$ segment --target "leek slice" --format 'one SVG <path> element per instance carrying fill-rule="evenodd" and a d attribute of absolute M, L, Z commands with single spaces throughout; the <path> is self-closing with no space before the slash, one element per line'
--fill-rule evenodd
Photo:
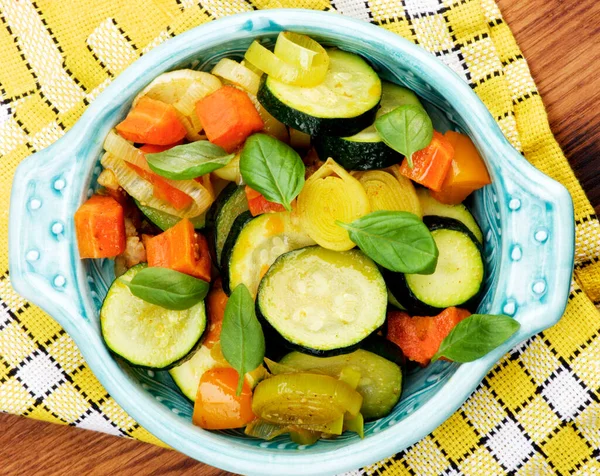
<path fill-rule="evenodd" d="M 356 245 L 350 238 L 346 230 L 336 224 L 338 220 L 342 222 L 349 223 L 369 213 L 371 208 L 367 194 L 360 182 L 330 158 L 306 181 L 305 185 L 298 198 L 298 212 L 304 228 L 312 239 L 324 248 L 339 251 L 351 250 Z"/>
<path fill-rule="evenodd" d="M 254 95 L 258 93 L 260 81 L 260 76 L 255 73 L 247 67 L 235 61 L 228 58 L 222 58 L 215 66 L 212 71 L 212 74 L 220 77 Z"/>
<path fill-rule="evenodd" d="M 206 88 L 213 91 L 221 87 L 221 81 L 215 76 L 209 73 L 187 69 L 182 69 L 161 74 L 157 77 L 135 97 L 132 106 L 136 105 L 140 98 L 144 96 L 170 104 L 175 104 L 184 96 L 192 83 L 198 83 L 202 85 Z"/>
<path fill-rule="evenodd" d="M 329 57 L 326 51 L 320 44 L 306 36 L 288 32 L 282 32 L 278 37 L 274 53 L 263 46 L 257 41 L 253 42 L 245 54 L 245 60 L 275 79 L 294 86 L 313 87 L 321 83 L 325 78 L 329 65 Z"/>
<path fill-rule="evenodd" d="M 220 168 L 213 171 L 212 174 L 217 177 L 230 182 L 234 182 L 240 186 L 243 182 L 239 165 L 241 152 L 238 152 L 230 162 L 225 166 Z"/>
<path fill-rule="evenodd" d="M 396 176 L 387 171 L 381 170 L 371 170 L 373 171 L 358 172 L 353 174 L 365 189 L 371 206 L 371 211 L 385 210 L 394 211 L 407 211 L 421 217 L 421 210 L 420 203 L 413 184 L 409 179 L 399 174 Z"/>
<path fill-rule="evenodd" d="M 401 174 L 399 165 L 394 165 L 384 170 L 394 176 L 400 185 L 402 192 L 402 199 L 404 208 L 402 210 L 408 211 L 422 218 L 423 214 L 422 206 L 415 188 L 413 182 L 405 176 Z"/>

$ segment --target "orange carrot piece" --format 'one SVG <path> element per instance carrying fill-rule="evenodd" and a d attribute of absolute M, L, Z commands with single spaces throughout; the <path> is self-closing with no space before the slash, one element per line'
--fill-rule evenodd
<path fill-rule="evenodd" d="M 220 336 L 226 305 L 228 298 L 227 294 L 223 291 L 221 279 L 219 278 L 214 283 L 206 299 L 206 303 L 209 327 L 206 335 L 203 341 L 203 345 L 211 349 L 220 339 Z"/>
<path fill-rule="evenodd" d="M 423 149 L 414 153 L 412 157 L 413 163 L 413 168 L 411 169 L 408 164 L 408 160 L 405 158 L 400 167 L 400 172 L 408 178 L 426 187 L 439 192 L 449 171 L 454 153 L 452 145 L 441 133 L 434 131 L 433 138 L 430 144 Z"/>
<path fill-rule="evenodd" d="M 432 196 L 437 200 L 446 204 L 458 204 L 463 202 L 468 195 L 480 188 L 491 183 L 490 177 L 484 162 L 478 152 L 474 144 L 468 136 L 452 131 L 447 131 L 444 136 L 454 148 L 454 155 L 450 169 L 439 192 L 432 192 Z"/>
<path fill-rule="evenodd" d="M 202 428 L 212 430 L 241 428 L 256 418 L 252 410 L 252 391 L 248 382 L 244 381 L 241 394 L 236 396 L 238 380 L 238 374 L 235 369 L 227 367 L 209 369 L 201 376 L 194 408 L 192 423 Z"/>
<path fill-rule="evenodd" d="M 79 250 L 80 258 L 108 258 L 117 256 L 125 250 L 126 244 L 126 237 L 123 206 L 110 196 L 94 195 L 78 208 L 74 216 L 75 226 Z"/>
<path fill-rule="evenodd" d="M 232 152 L 242 144 L 248 136 L 263 129 L 264 123 L 248 95 L 239 89 L 229 86 L 224 86 L 196 103 L 196 113 L 210 142 L 220 146 L 228 152 Z"/>
<path fill-rule="evenodd" d="M 420 316 L 411 317 L 406 312 L 394 311 L 388 313 L 387 330 L 386 338 L 399 346 L 408 359 L 415 361 L 426 366 L 439 348 L 441 343 L 454 327 L 458 323 L 470 315 L 470 311 L 454 307 L 449 307 L 436 316 L 418 317 Z"/>
<path fill-rule="evenodd" d="M 142 152 L 150 154 L 153 153 L 158 153 L 163 152 L 172 148 L 179 145 L 183 144 L 183 139 L 175 143 L 166 145 L 145 144 L 139 148 Z"/>
<path fill-rule="evenodd" d="M 135 106 L 129 112 L 126 118 L 120 123 L 116 127 L 117 132 L 126 139 L 134 142 L 158 145 L 166 145 L 175 143 L 183 139 L 186 134 L 186 129 L 178 118 L 176 110 L 172 105 L 156 100 L 145 97 L 142 97 Z"/>
<path fill-rule="evenodd" d="M 201 279 L 210 282 L 211 274 L 211 262 L 206 238 L 195 231 L 191 222 L 187 219 L 181 219 L 175 226 L 156 236 L 147 240 L 146 250 L 148 266 L 169 268 Z"/>
<path fill-rule="evenodd" d="M 253 189 L 246 185 L 245 187 L 245 191 L 250 211 L 253 217 L 264 213 L 285 211 L 285 207 L 281 204 L 269 201 L 259 192 Z"/>

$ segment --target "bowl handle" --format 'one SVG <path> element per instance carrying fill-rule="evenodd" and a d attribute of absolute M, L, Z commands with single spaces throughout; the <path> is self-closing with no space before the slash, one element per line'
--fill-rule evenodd
<path fill-rule="evenodd" d="M 487 222 L 498 224 L 485 231 L 484 241 L 495 240 L 501 244 L 500 259 L 489 259 L 502 268 L 497 275 L 502 276 L 493 288 L 493 292 L 502 299 L 488 301 L 496 303 L 492 312 L 514 316 L 523 326 L 513 341 L 518 342 L 558 322 L 564 311 L 569 293 L 574 259 L 574 224 L 572 200 L 566 188 L 544 175 L 528 163 L 520 154 L 511 147 L 501 167 L 501 173 L 496 173 L 494 179 L 496 189 L 503 193 L 485 193 L 480 212 L 487 214 Z"/>

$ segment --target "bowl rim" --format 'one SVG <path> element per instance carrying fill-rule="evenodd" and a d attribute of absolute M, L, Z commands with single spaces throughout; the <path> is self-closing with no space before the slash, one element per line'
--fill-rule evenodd
<path fill-rule="evenodd" d="M 498 359 L 515 345 L 557 322 L 561 317 L 567 302 L 571 277 L 574 249 L 574 223 L 571 197 L 564 187 L 535 169 L 511 146 L 484 105 L 469 86 L 449 68 L 425 50 L 391 32 L 366 22 L 327 12 L 297 9 L 276 9 L 243 13 L 211 21 L 168 40 L 140 58 L 116 78 L 97 98 L 70 131 L 56 143 L 22 161 L 15 174 L 10 206 L 9 253 L 11 280 L 15 290 L 52 315 L 65 329 L 77 344 L 89 365 L 110 394 L 129 415 L 158 438 L 178 450 L 205 463 L 231 471 L 250 474 L 333 474 L 371 464 L 406 448 L 428 434 L 441 424 L 466 401 Z M 96 120 L 104 111 L 120 101 L 124 91 L 140 90 L 150 80 L 183 57 L 184 51 L 230 40 L 232 36 L 222 39 L 223 32 L 234 36 L 244 30 L 247 37 L 256 36 L 255 32 L 265 28 L 290 29 L 298 31 L 319 30 L 322 35 L 333 34 L 364 38 L 386 49 L 391 55 L 398 54 L 430 84 L 434 84 L 457 111 L 470 112 L 472 121 L 468 123 L 469 133 L 484 147 L 484 157 L 499 156 L 491 165 L 515 176 L 528 176 L 537 186 L 536 193 L 546 192 L 546 202 L 554 205 L 559 223 L 556 239 L 560 246 L 561 266 L 556 272 L 558 287 L 535 313 L 536 320 L 517 315 L 518 320 L 523 319 L 521 330 L 501 347 L 475 362 L 461 365 L 444 386 L 453 392 L 440 392 L 404 419 L 411 424 L 408 432 L 405 425 L 395 425 L 367 438 L 345 446 L 318 453 L 308 453 L 301 451 L 276 454 L 263 449 L 239 448 L 234 444 L 196 427 L 173 414 L 148 395 L 141 395 L 126 378 L 114 359 L 106 359 L 107 352 L 101 339 L 90 325 L 80 325 L 82 316 L 73 314 L 72 308 L 37 287 L 23 263 L 22 229 L 25 223 L 21 215 L 26 206 L 24 189 L 26 180 L 41 161 L 49 161 L 53 152 L 81 142 Z M 75 253 L 71 252 L 70 259 L 78 260 L 74 243 Z M 507 251 L 503 239 L 502 256 Z M 80 293 L 81 301 L 90 300 Z"/>

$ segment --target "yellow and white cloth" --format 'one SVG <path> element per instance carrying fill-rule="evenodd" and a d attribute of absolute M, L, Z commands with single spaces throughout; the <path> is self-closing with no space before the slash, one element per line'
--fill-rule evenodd
<path fill-rule="evenodd" d="M 294 7 L 335 11 L 377 24 L 421 45 L 457 72 L 483 100 L 513 145 L 534 165 L 567 186 L 574 200 L 577 229 L 576 267 L 568 307 L 560 323 L 510 352 L 491 372 L 470 399 L 441 428 L 408 449 L 357 474 L 466 474 L 481 475 L 504 474 L 600 474 L 600 316 L 595 306 L 600 300 L 600 223 L 550 131 L 544 107 L 525 60 L 493 0 L 132 0 L 0 0 L 0 411 L 160 443 L 123 412 L 94 377 L 69 336 L 51 318 L 16 295 L 10 286 L 7 243 L 8 210 L 12 176 L 20 160 L 60 138 L 109 82 L 138 57 L 166 39 L 212 19 L 252 9 Z"/>

